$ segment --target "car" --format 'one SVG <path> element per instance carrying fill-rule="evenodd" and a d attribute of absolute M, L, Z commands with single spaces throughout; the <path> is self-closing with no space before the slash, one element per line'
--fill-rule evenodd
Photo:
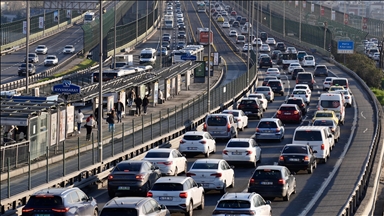
<path fill-rule="evenodd" d="M 280 142 L 284 139 L 285 133 L 285 129 L 284 125 L 280 119 L 276 118 L 262 118 L 256 127 L 256 131 L 254 135 L 250 137 L 253 138 L 256 142 L 259 140 L 277 140 Z"/>
<path fill-rule="evenodd" d="M 22 76 L 25 75 L 25 77 L 27 73 L 26 69 L 27 63 L 22 63 L 18 68 L 18 76 Z M 34 75 L 36 72 L 36 68 L 34 64 L 30 63 L 28 63 L 28 73 L 29 71 L 28 75 Z"/>
<path fill-rule="evenodd" d="M 323 89 L 324 91 L 328 91 L 330 87 L 332 84 L 332 79 L 336 77 L 326 77 L 324 80 L 323 85 Z"/>
<path fill-rule="evenodd" d="M 168 41 L 162 41 L 162 42 L 161 46 L 167 48 L 165 49 L 170 50 L 170 42 Z"/>
<path fill-rule="evenodd" d="M 312 126 L 325 126 L 329 127 L 332 133 L 334 138 L 334 142 L 337 143 L 339 141 L 340 135 L 340 126 L 334 121 L 336 120 L 330 119 L 318 119 L 312 122 Z"/>
<path fill-rule="evenodd" d="M 137 215 L 148 216 L 152 215 L 163 216 L 170 216 L 170 212 L 165 205 L 159 204 L 155 199 L 148 197 L 115 197 L 107 202 L 104 206 L 100 213 L 100 216 L 106 216 L 129 215 Z"/>
<path fill-rule="evenodd" d="M 243 46 L 242 51 L 244 52 L 248 52 L 248 50 L 253 50 L 253 48 L 252 44 L 248 43 L 245 43 Z"/>
<path fill-rule="evenodd" d="M 263 197 L 256 193 L 245 193 L 228 193 L 222 196 L 216 205 L 212 213 L 212 216 L 216 216 L 231 215 L 234 213 L 241 213 L 245 212 L 250 215 L 272 215 L 272 209 L 270 205 L 272 203 L 269 200 L 265 201 Z"/>
<path fill-rule="evenodd" d="M 269 45 L 267 44 L 261 44 L 261 46 L 259 48 L 259 52 L 270 52 L 271 50 Z"/>
<path fill-rule="evenodd" d="M 217 18 L 217 22 L 224 22 L 225 20 L 223 16 L 219 15 Z"/>
<path fill-rule="evenodd" d="M 230 23 L 228 22 L 223 22 L 222 27 L 225 28 L 230 28 Z"/>
<path fill-rule="evenodd" d="M 295 47 L 287 47 L 286 52 L 289 53 L 297 53 L 297 51 Z"/>
<path fill-rule="evenodd" d="M 221 14 L 223 16 L 228 16 L 228 12 L 226 11 L 222 11 Z"/>
<path fill-rule="evenodd" d="M 260 59 L 259 62 L 259 68 L 262 68 L 266 66 L 271 68 L 273 67 L 273 63 L 271 58 L 269 57 L 264 57 Z"/>
<path fill-rule="evenodd" d="M 331 86 L 343 86 L 345 90 L 348 90 L 349 88 L 349 82 L 347 78 L 339 77 L 335 77 L 332 79 Z"/>
<path fill-rule="evenodd" d="M 315 155 L 313 154 L 317 153 L 317 151 L 312 149 L 309 145 L 305 144 L 286 144 L 283 148 L 279 157 L 278 164 L 278 165 L 287 167 L 291 172 L 297 172 L 301 170 L 305 170 L 308 174 L 312 174 L 314 169 L 316 169 L 317 165 L 317 161 Z"/>
<path fill-rule="evenodd" d="M 240 25 L 238 21 L 234 21 L 232 24 L 232 27 L 240 27 Z"/>
<path fill-rule="evenodd" d="M 208 158 L 210 154 L 211 153 L 215 153 L 216 149 L 216 142 L 209 132 L 203 131 L 189 131 L 184 134 L 182 139 L 180 140 L 179 149 L 180 153 L 184 154 L 191 153 L 198 153 L 203 154 Z"/>
<path fill-rule="evenodd" d="M 35 50 L 35 53 L 38 54 L 44 54 L 44 55 L 48 54 L 48 49 L 46 45 L 38 45 Z"/>
<path fill-rule="evenodd" d="M 311 88 L 309 89 L 313 90 L 315 81 L 314 76 L 311 72 L 299 72 L 298 74 L 297 72 L 296 80 L 296 84 L 306 84 Z"/>
<path fill-rule="evenodd" d="M 294 89 L 291 94 L 290 97 L 299 97 L 304 98 L 302 99 L 306 102 L 305 103 L 309 104 L 311 100 L 311 94 L 310 94 L 304 89 Z"/>
<path fill-rule="evenodd" d="M 237 12 L 235 11 L 231 11 L 230 15 L 231 13 L 231 16 L 237 16 Z"/>
<path fill-rule="evenodd" d="M 173 11 L 171 10 L 167 10 L 166 13 L 166 15 L 170 15 L 173 16 Z"/>
<path fill-rule="evenodd" d="M 316 65 L 315 68 L 314 73 L 313 71 L 314 76 L 324 76 L 328 77 L 329 71 L 326 65 Z"/>
<path fill-rule="evenodd" d="M 171 37 L 169 36 L 163 36 L 162 39 L 163 42 L 170 42 L 171 41 Z"/>
<path fill-rule="evenodd" d="M 171 213 L 178 212 L 184 213 L 186 215 L 193 215 L 194 209 L 204 209 L 205 205 L 205 191 L 202 185 L 196 182 L 193 178 L 189 177 L 183 177 L 163 177 L 157 180 L 154 184 L 150 191 L 148 191 L 147 196 L 152 198 L 161 204 L 166 206 Z"/>
<path fill-rule="evenodd" d="M 276 42 L 274 38 L 270 38 L 270 37 L 266 39 L 266 44 L 275 46 L 276 44 Z"/>
<path fill-rule="evenodd" d="M 307 105 L 304 100 L 303 98 L 299 97 L 289 97 L 286 101 L 285 103 L 288 104 L 294 104 L 298 105 L 299 109 L 300 108 L 303 115 L 306 115 L 307 111 Z"/>
<path fill-rule="evenodd" d="M 164 56 L 167 56 L 168 55 L 168 51 L 166 47 L 160 47 L 162 48 L 157 50 L 157 55 L 160 56 L 160 54 Z"/>
<path fill-rule="evenodd" d="M 177 17 L 176 22 L 177 25 L 184 24 L 184 19 L 182 18 L 178 18 Z"/>
<path fill-rule="evenodd" d="M 72 54 L 75 52 L 75 47 L 72 45 L 66 45 L 63 49 L 63 53 L 65 54 L 69 54 L 67 53 Z"/>
<path fill-rule="evenodd" d="M 163 175 L 171 175 L 176 176 L 181 173 L 186 173 L 187 171 L 187 160 L 179 151 L 175 149 L 164 148 L 161 148 L 157 149 L 152 149 L 148 151 L 143 159 L 152 163 L 158 167 L 159 167 L 162 174 Z"/>
<path fill-rule="evenodd" d="M 86 195 L 82 190 L 77 187 L 69 188 L 52 188 L 44 189 L 34 192 L 29 198 L 27 203 L 22 209 L 22 215 L 25 216 L 50 215 L 87 215 L 98 216 L 98 205 L 96 200 L 92 197 Z M 40 214 L 43 212 L 45 214 Z"/>
<path fill-rule="evenodd" d="M 260 93 L 264 94 L 267 99 L 269 102 L 273 102 L 274 100 L 274 93 L 271 88 L 270 86 L 261 86 L 257 87 L 254 91 L 254 93 Z"/>
<path fill-rule="evenodd" d="M 380 59 L 380 52 L 376 52 L 372 55 L 372 59 L 376 61 L 379 61 Z"/>
<path fill-rule="evenodd" d="M 292 122 L 301 123 L 303 116 L 300 108 L 295 104 L 282 104 L 279 108 L 276 114 L 276 118 L 278 118 L 283 122 Z"/>
<path fill-rule="evenodd" d="M 274 76 L 278 78 L 279 80 L 280 78 L 280 72 L 278 68 L 268 68 L 266 72 L 266 75 L 269 76 Z"/>
<path fill-rule="evenodd" d="M 295 68 L 292 73 L 291 78 L 291 80 L 296 80 L 297 76 L 298 72 L 299 73 L 305 72 L 304 68 Z"/>
<path fill-rule="evenodd" d="M 176 18 L 184 18 L 183 13 L 177 13 L 176 16 Z"/>
<path fill-rule="evenodd" d="M 221 194 L 225 194 L 227 191 L 227 187 L 235 187 L 235 180 L 234 169 L 233 171 L 234 166 L 230 166 L 224 159 L 197 159 L 192 165 L 187 173 L 187 177 L 191 177 L 198 183 L 202 184 L 205 191 L 214 190 L 219 190 Z"/>
<path fill-rule="evenodd" d="M 58 65 L 58 58 L 54 55 L 48 55 L 44 61 L 44 66 L 48 66 L 53 65 L 55 66 Z"/>
<path fill-rule="evenodd" d="M 163 39 L 165 37 L 170 38 L 168 40 L 170 41 L 172 37 L 170 33 L 163 33 L 163 37 L 162 35 Z"/>
<path fill-rule="evenodd" d="M 276 44 L 276 48 L 275 49 L 282 51 L 280 52 L 285 52 L 286 50 L 286 46 L 284 42 L 277 42 Z"/>
<path fill-rule="evenodd" d="M 242 16 L 238 16 L 240 15 L 236 16 L 236 21 L 239 21 L 240 22 L 242 18 Z"/>
<path fill-rule="evenodd" d="M 178 42 L 176 48 L 177 46 L 177 50 L 184 49 L 186 45 L 187 44 L 183 41 L 180 41 Z"/>
<path fill-rule="evenodd" d="M 294 88 L 294 90 L 297 89 L 301 89 L 307 91 L 307 93 L 311 95 L 312 94 L 312 90 L 311 92 L 310 87 L 306 84 L 296 84 Z"/>
<path fill-rule="evenodd" d="M 307 52 L 305 51 L 298 51 L 297 53 L 297 57 L 299 61 L 303 61 L 305 56 L 307 56 Z"/>
<path fill-rule="evenodd" d="M 347 90 L 342 86 L 337 85 L 333 85 L 329 87 L 328 92 L 338 91 L 342 91 Z"/>
<path fill-rule="evenodd" d="M 263 43 L 261 39 L 259 38 L 254 38 L 252 41 L 252 45 L 255 46 L 261 46 Z"/>
<path fill-rule="evenodd" d="M 257 166 L 257 162 L 261 162 L 261 149 L 254 139 L 248 138 L 232 138 L 234 139 L 230 139 L 224 148 L 222 152 L 222 157 L 225 161 L 230 162 L 241 162 L 242 166 L 245 162 L 249 163 L 253 166 L 251 167 L 255 167 Z"/>
<path fill-rule="evenodd" d="M 267 86 L 271 87 L 272 91 L 276 94 L 280 94 L 280 96 L 284 96 L 284 83 L 280 80 L 269 80 L 267 84 Z"/>
<path fill-rule="evenodd" d="M 348 90 L 338 90 L 335 92 L 342 92 L 344 96 L 346 107 L 352 107 L 353 105 L 353 94 Z"/>
<path fill-rule="evenodd" d="M 236 44 L 242 43 L 246 43 L 245 42 L 246 39 L 244 35 L 238 35 L 236 38 Z"/>
<path fill-rule="evenodd" d="M 145 196 L 157 179 L 161 177 L 162 175 L 159 167 L 155 166 L 151 162 L 147 161 L 124 160 L 120 162 L 116 165 L 108 176 L 108 181 L 107 185 L 108 195 L 111 198 L 115 197 L 116 193 L 140 194 Z"/>
<path fill-rule="evenodd" d="M 178 24 L 178 30 L 185 30 L 185 28 L 186 28 L 184 23 L 180 23 L 182 24 Z"/>
<path fill-rule="evenodd" d="M 300 62 L 303 68 L 304 67 L 315 67 L 316 63 L 315 58 L 313 55 L 308 55 L 304 56 L 302 61 Z"/>
<path fill-rule="evenodd" d="M 302 66 L 298 63 L 290 63 L 290 65 L 288 67 L 288 74 L 292 74 L 293 70 L 295 69 L 302 68 Z"/>
<path fill-rule="evenodd" d="M 186 32 L 184 31 L 179 31 L 178 34 L 178 39 L 185 39 L 186 37 Z"/>
<path fill-rule="evenodd" d="M 233 137 L 237 137 L 238 135 L 237 124 L 236 120 L 232 114 L 208 114 L 203 125 L 203 130 L 209 132 L 213 138 L 222 139 L 230 139 Z"/>
<path fill-rule="evenodd" d="M 274 165 L 263 165 L 257 167 L 249 180 L 248 189 L 247 188 L 248 193 L 253 192 L 260 194 L 263 198 L 269 198 L 282 197 L 284 201 L 289 201 L 292 194 L 296 194 L 296 179 L 293 174 L 289 170 L 289 169 L 284 166 Z"/>
<path fill-rule="evenodd" d="M 237 128 L 242 131 L 244 131 L 245 130 L 243 129 L 248 127 L 248 118 L 242 110 L 238 110 L 234 109 L 236 110 L 225 110 L 221 112 L 224 114 L 232 114 L 236 120 L 237 122 Z"/>
<path fill-rule="evenodd" d="M 266 58 L 270 57 L 269 54 L 265 53 L 260 53 L 256 54 L 258 55 L 258 60 L 259 62 L 261 58 L 268 57 Z"/>
<path fill-rule="evenodd" d="M 262 86 L 266 86 L 269 80 L 275 80 L 279 79 L 275 76 L 267 76 L 265 77 L 264 78 L 262 84 Z"/>
<path fill-rule="evenodd" d="M 280 50 L 273 50 L 271 56 L 272 59 L 275 60 L 277 59 L 278 55 L 282 53 Z"/>
<path fill-rule="evenodd" d="M 37 63 L 39 62 L 39 58 L 37 54 L 35 53 L 28 53 L 28 63 Z M 27 62 L 27 58 L 25 56 L 24 60 L 25 64 Z"/>
<path fill-rule="evenodd" d="M 230 18 L 228 22 L 231 26 L 235 21 L 235 19 L 234 18 Z"/>
<path fill-rule="evenodd" d="M 238 35 L 237 31 L 235 30 L 230 30 L 229 35 L 229 37 L 237 37 Z"/>
<path fill-rule="evenodd" d="M 263 113 L 264 112 L 267 110 L 268 106 L 268 101 L 264 94 L 260 93 L 252 94 L 252 93 L 247 96 L 250 98 L 257 98 L 260 102 L 263 109 Z"/>
<path fill-rule="evenodd" d="M 263 115 L 263 108 L 260 101 L 256 98 L 245 97 L 243 98 L 242 98 L 237 108 L 237 109 L 241 110 L 249 117 L 256 117 L 259 119 L 261 119 Z"/>
<path fill-rule="evenodd" d="M 313 118 L 312 117 L 312 122 L 313 122 L 319 119 L 330 119 L 336 122 L 338 126 L 340 124 L 339 119 L 336 114 L 333 110 L 319 110 L 317 111 L 316 111 Z"/>

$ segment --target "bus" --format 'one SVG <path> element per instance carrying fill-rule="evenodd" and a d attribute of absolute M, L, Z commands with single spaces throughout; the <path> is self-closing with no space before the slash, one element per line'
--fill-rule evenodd
<path fill-rule="evenodd" d="M 103 82 L 105 82 L 114 79 L 119 78 L 137 73 L 148 72 L 152 71 L 153 67 L 149 65 L 145 65 L 147 66 L 131 66 L 125 67 L 118 69 L 107 69 L 103 71 Z M 99 72 L 93 72 L 92 75 L 91 83 L 95 83 L 99 82 Z"/>
<path fill-rule="evenodd" d="M 84 23 L 89 23 L 94 21 L 95 19 L 95 13 L 93 12 L 87 12 L 84 16 Z"/>
<path fill-rule="evenodd" d="M 206 11 L 206 7 L 204 2 L 200 2 L 197 7 L 198 12 L 205 13 Z"/>
<path fill-rule="evenodd" d="M 283 53 L 282 55 L 282 59 L 283 69 L 287 69 L 291 63 L 298 63 L 298 64 L 300 63 L 298 57 L 296 53 Z"/>

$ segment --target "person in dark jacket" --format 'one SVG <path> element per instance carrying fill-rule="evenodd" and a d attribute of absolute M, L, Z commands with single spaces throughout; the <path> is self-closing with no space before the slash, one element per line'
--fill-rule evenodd
<path fill-rule="evenodd" d="M 147 108 L 149 104 L 148 94 L 147 96 L 146 94 L 142 102 L 143 110 L 145 116 L 147 113 Z"/>
<path fill-rule="evenodd" d="M 116 118 L 115 112 L 114 110 L 110 110 L 112 111 L 108 114 L 107 123 L 109 123 L 109 132 L 115 131 L 115 116 Z"/>
<path fill-rule="evenodd" d="M 140 96 L 141 95 L 137 95 L 136 99 L 134 100 L 136 107 L 136 113 L 139 117 L 141 114 L 141 107 L 143 102 Z"/>
<path fill-rule="evenodd" d="M 121 124 L 122 117 L 122 113 L 124 110 L 124 105 L 120 100 L 119 98 L 115 108 L 117 113 L 117 122 L 120 122 Z"/>

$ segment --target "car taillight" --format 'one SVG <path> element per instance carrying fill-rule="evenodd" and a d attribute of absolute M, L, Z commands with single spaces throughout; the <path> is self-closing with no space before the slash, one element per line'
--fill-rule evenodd
<path fill-rule="evenodd" d="M 298 80 L 296 80 L 296 84 L 298 84 Z"/>
<path fill-rule="evenodd" d="M 251 178 L 249 181 L 250 184 L 254 184 L 255 183 L 255 179 Z"/>
<path fill-rule="evenodd" d="M 252 153 L 252 151 L 248 150 L 246 151 L 246 155 L 251 155 Z"/>
<path fill-rule="evenodd" d="M 241 122 L 241 119 L 239 118 L 238 117 L 237 122 Z"/>
<path fill-rule="evenodd" d="M 205 122 L 203 126 L 203 131 L 207 131 L 207 124 Z"/>
<path fill-rule="evenodd" d="M 229 150 L 223 150 L 223 154 L 227 155 L 228 151 Z"/>
<path fill-rule="evenodd" d="M 26 212 L 30 212 L 34 210 L 33 208 L 23 208 L 22 211 L 23 212 L 28 213 Z"/>
<path fill-rule="evenodd" d="M 136 180 L 140 180 L 140 181 L 144 180 L 144 176 L 140 174 L 141 175 L 137 175 L 135 176 Z"/>
<path fill-rule="evenodd" d="M 309 157 L 307 156 L 305 156 L 304 159 L 304 161 L 308 162 L 309 161 Z"/>
<path fill-rule="evenodd" d="M 108 178 L 108 180 L 110 180 L 114 178 L 113 175 L 109 175 Z"/>
<path fill-rule="evenodd" d="M 325 146 L 323 143 L 321 146 L 321 150 L 324 150 Z"/>
<path fill-rule="evenodd" d="M 306 98 L 308 98 L 308 95 L 305 95 Z"/>
<path fill-rule="evenodd" d="M 324 82 L 324 84 L 330 84 L 328 82 Z"/>
<path fill-rule="evenodd" d="M 304 107 L 304 104 L 301 104 L 301 107 Z"/>
<path fill-rule="evenodd" d="M 186 192 L 181 192 L 179 195 L 180 198 L 187 198 L 188 197 L 188 193 Z"/>
<path fill-rule="evenodd" d="M 206 141 L 204 140 L 200 141 L 199 142 L 199 143 L 204 144 L 206 144 Z"/>
<path fill-rule="evenodd" d="M 188 177 L 196 176 L 196 174 L 188 172 L 186 175 Z"/>
<path fill-rule="evenodd" d="M 279 179 L 278 182 L 278 184 L 280 184 L 284 185 L 286 182 L 284 179 Z"/>
<path fill-rule="evenodd" d="M 69 208 L 67 207 L 65 208 L 52 208 L 52 211 L 60 213 L 65 213 L 69 211 Z"/>
<path fill-rule="evenodd" d="M 270 93 L 272 92 L 268 92 L 268 95 L 272 94 Z"/>
<path fill-rule="evenodd" d="M 313 84 L 315 82 L 312 78 L 311 83 Z"/>
<path fill-rule="evenodd" d="M 279 159 L 279 161 L 284 161 L 284 156 L 280 156 Z"/>
<path fill-rule="evenodd" d="M 227 127 L 227 132 L 230 132 L 231 128 L 230 124 L 228 122 Z"/>
<path fill-rule="evenodd" d="M 335 129 L 332 128 L 331 131 L 334 132 L 335 132 Z"/>
<path fill-rule="evenodd" d="M 260 129 L 258 128 L 256 128 L 256 132 L 260 132 Z"/>
<path fill-rule="evenodd" d="M 281 84 L 278 84 L 278 86 L 281 86 Z"/>
<path fill-rule="evenodd" d="M 180 140 L 180 144 L 182 144 L 187 143 L 183 140 Z"/>
<path fill-rule="evenodd" d="M 291 97 L 294 97 L 293 93 L 292 95 L 291 93 Z"/>
<path fill-rule="evenodd" d="M 222 177 L 222 173 L 213 173 L 209 176 L 216 176 L 214 177 L 218 178 Z"/>
<path fill-rule="evenodd" d="M 298 111 L 294 111 L 294 113 L 296 116 L 299 112 Z"/>
<path fill-rule="evenodd" d="M 147 192 L 146 196 L 149 197 L 153 197 L 153 193 L 151 192 Z"/>
<path fill-rule="evenodd" d="M 280 132 L 280 128 L 276 128 L 276 132 Z"/>
<path fill-rule="evenodd" d="M 277 110 L 277 114 L 281 114 L 281 113 L 280 109 L 278 112 Z"/>
<path fill-rule="evenodd" d="M 163 164 L 167 166 L 171 165 L 174 163 L 172 161 L 169 161 L 165 162 L 156 162 L 159 164 Z"/>

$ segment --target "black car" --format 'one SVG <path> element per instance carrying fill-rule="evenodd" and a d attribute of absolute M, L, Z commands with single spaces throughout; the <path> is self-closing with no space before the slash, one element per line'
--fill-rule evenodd
<path fill-rule="evenodd" d="M 261 68 L 265 66 L 272 68 L 273 66 L 272 59 L 269 57 L 262 57 L 259 61 L 259 68 Z"/>
<path fill-rule="evenodd" d="M 282 53 L 280 50 L 273 50 L 272 53 L 271 58 L 274 60 L 276 60 L 278 56 L 278 55 Z"/>
<path fill-rule="evenodd" d="M 235 20 L 240 22 L 242 18 L 242 16 L 238 16 L 235 18 L 237 19 Z"/>
<path fill-rule="evenodd" d="M 268 34 L 265 32 L 260 32 L 260 38 L 262 41 L 266 41 L 268 37 Z"/>
<path fill-rule="evenodd" d="M 166 41 L 170 42 L 171 41 L 171 37 L 169 36 L 163 36 L 162 39 L 162 41 Z"/>
<path fill-rule="evenodd" d="M 169 49 L 170 51 L 170 42 L 168 41 L 163 41 L 162 43 L 162 47 L 166 47 L 168 51 Z"/>
<path fill-rule="evenodd" d="M 307 111 L 307 105 L 304 100 L 303 98 L 299 97 L 290 97 L 286 102 L 286 104 L 296 104 L 300 109 L 303 115 L 305 115 Z"/>
<path fill-rule="evenodd" d="M 186 26 L 185 28 L 185 24 L 179 24 L 178 27 L 179 30 L 185 30 Z"/>
<path fill-rule="evenodd" d="M 230 18 L 229 20 L 229 24 L 232 25 L 235 21 L 235 19 L 234 18 Z"/>
<path fill-rule="evenodd" d="M 309 174 L 313 173 L 313 168 L 314 170 L 317 166 L 316 158 L 314 154 L 318 152 L 317 151 L 312 149 L 309 145 L 305 144 L 288 144 L 284 146 L 279 158 L 278 165 L 287 167 L 290 171 L 295 172 L 297 172 L 301 170 L 306 170 Z"/>
<path fill-rule="evenodd" d="M 318 65 L 315 67 L 314 74 L 316 76 L 324 76 L 328 77 L 329 70 L 328 69 L 326 65 Z"/>
<path fill-rule="evenodd" d="M 273 92 L 282 95 L 280 96 L 284 96 L 284 89 L 283 82 L 280 80 L 269 80 L 267 84 L 267 86 L 270 86 Z"/>
<path fill-rule="evenodd" d="M 177 44 L 177 50 L 179 50 L 185 48 L 186 44 L 185 42 L 179 41 Z"/>
<path fill-rule="evenodd" d="M 238 106 L 238 109 L 243 111 L 247 116 L 252 117 L 250 116 L 255 116 L 259 119 L 261 119 L 263 115 L 263 109 L 260 101 L 256 98 L 243 98 L 240 102 Z"/>
<path fill-rule="evenodd" d="M 284 42 L 279 42 L 276 44 L 276 48 L 274 48 L 283 52 L 287 51 L 286 50 L 286 46 Z"/>
<path fill-rule="evenodd" d="M 22 63 L 18 68 L 18 75 L 21 76 L 26 75 L 26 63 Z M 34 64 L 30 63 L 28 63 L 28 67 L 29 75 L 32 75 L 36 73 L 36 66 L 35 68 Z"/>
<path fill-rule="evenodd" d="M 297 76 L 297 74 L 301 72 L 305 72 L 306 71 L 302 68 L 297 68 L 293 70 L 291 77 L 292 80 L 295 80 Z"/>
<path fill-rule="evenodd" d="M 232 27 L 240 27 L 240 25 L 238 21 L 234 21 L 232 25 Z"/>
<path fill-rule="evenodd" d="M 178 34 L 178 38 L 181 39 L 185 39 L 186 37 L 186 32 L 184 31 L 179 31 Z"/>
<path fill-rule="evenodd" d="M 282 65 L 283 55 L 283 53 L 279 53 L 277 56 L 276 63 L 278 65 Z"/>
<path fill-rule="evenodd" d="M 243 25 L 248 21 L 246 17 L 242 17 L 240 21 L 240 25 Z"/>
<path fill-rule="evenodd" d="M 108 177 L 108 194 L 111 198 L 115 197 L 115 194 L 119 192 L 126 192 L 130 194 L 137 193 L 146 196 L 147 192 L 151 189 L 151 186 L 155 183 L 157 179 L 161 177 L 161 172 L 159 167 L 154 166 L 151 162 L 145 161 L 140 161 L 126 160 L 122 161 L 115 166 Z"/>
<path fill-rule="evenodd" d="M 216 11 L 211 15 L 214 17 L 216 17 L 219 13 Z"/>

